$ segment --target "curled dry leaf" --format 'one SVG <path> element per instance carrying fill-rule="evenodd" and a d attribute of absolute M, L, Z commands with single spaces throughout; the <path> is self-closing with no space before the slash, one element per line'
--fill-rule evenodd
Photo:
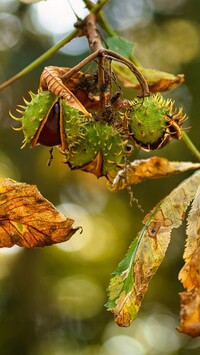
<path fill-rule="evenodd" d="M 84 73 L 80 71 L 74 73 L 68 78 L 64 76 L 69 74 L 69 71 L 73 69 L 69 67 L 63 67 L 49 66 L 44 69 L 41 75 L 40 80 L 40 87 L 44 90 L 48 89 L 55 93 L 55 92 L 63 97 L 63 92 L 66 97 L 69 95 L 73 95 L 74 103 L 74 107 L 79 109 L 85 114 L 85 110 L 98 110 L 101 106 L 99 94 L 98 77 L 98 73 Z M 105 93 L 105 96 L 108 97 L 110 93 Z M 73 106 L 71 101 L 71 105 L 67 100 L 68 105 Z M 82 104 L 82 106 L 79 105 Z"/>
<path fill-rule="evenodd" d="M 73 68 L 63 67 L 65 68 L 57 68 L 63 72 L 61 79 L 64 85 L 71 91 L 87 110 L 99 110 L 101 107 L 101 103 L 99 93 L 98 72 L 84 73 L 80 71 L 76 72 L 69 78 L 65 77 L 65 75 L 68 75 L 70 70 Z M 110 95 L 109 92 L 105 92 L 108 88 L 108 84 L 105 83 L 105 91 L 104 93 L 107 101 Z"/>
<path fill-rule="evenodd" d="M 159 178 L 193 169 L 197 169 L 200 168 L 200 163 L 184 162 L 171 162 L 164 158 L 153 156 L 152 158 L 140 160 L 136 160 L 127 165 L 124 169 L 119 171 L 113 181 L 109 186 L 110 190 L 114 192 L 126 188 L 128 185 L 141 183 L 142 181 L 146 179 Z"/>
<path fill-rule="evenodd" d="M 179 278 L 183 284 L 184 287 L 187 291 L 180 293 L 181 299 L 180 326 L 178 329 L 180 332 L 185 333 L 191 336 L 195 337 L 200 336 L 200 187 L 199 187 L 192 205 L 188 218 L 186 247 L 183 256 L 185 260 L 185 264 L 181 270 L 179 274 Z"/>
<path fill-rule="evenodd" d="M 152 69 L 148 69 L 141 67 L 138 68 L 146 80 L 148 84 L 149 88 L 149 91 L 152 93 L 168 91 L 168 90 L 176 88 L 184 82 L 184 75 L 182 74 L 175 75 L 168 73 L 159 71 Z M 139 90 L 140 86 L 135 76 L 131 74 L 130 73 L 128 69 L 126 67 L 119 63 L 113 63 L 113 68 L 118 78 L 123 84 L 126 87 L 132 87 L 137 90 Z"/>
<path fill-rule="evenodd" d="M 16 182 L 10 179 L 0 179 L 0 247 L 11 247 L 16 244 L 18 246 L 31 248 L 48 246 L 54 244 L 63 242 L 68 240 L 80 227 L 76 228 L 72 228 L 73 220 L 64 216 L 48 201 L 42 196 L 35 185 L 29 185 L 25 183 Z"/>
<path fill-rule="evenodd" d="M 42 90 L 49 90 L 60 98 L 65 100 L 67 104 L 68 105 L 81 111 L 85 116 L 90 117 L 89 113 L 82 104 L 73 93 L 69 90 L 67 86 L 65 86 L 61 78 L 66 72 L 66 68 L 68 71 L 68 68 L 59 67 L 53 66 L 47 66 L 49 67 L 45 67 L 41 75 L 40 80 L 40 86 Z"/>
<path fill-rule="evenodd" d="M 173 228 L 178 228 L 183 222 L 185 212 L 193 199 L 200 184 L 200 171 L 199 171 L 183 182 L 175 189 L 148 214 L 144 220 L 145 225 L 131 245 L 126 256 L 119 265 L 117 269 L 114 273 L 109 286 L 109 300 L 107 304 L 107 308 L 114 313 L 115 321 L 119 326 L 129 326 L 131 322 L 135 319 L 137 313 L 141 305 L 142 300 L 146 292 L 150 281 L 156 272 L 164 257 L 171 238 L 171 232 Z"/>

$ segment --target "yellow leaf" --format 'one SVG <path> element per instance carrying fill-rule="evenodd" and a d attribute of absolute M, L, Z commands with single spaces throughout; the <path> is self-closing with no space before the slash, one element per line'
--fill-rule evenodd
<path fill-rule="evenodd" d="M 23 183 L 16 182 L 10 179 L 0 179 L 0 247 L 11 247 L 15 244 L 22 247 L 27 247 L 31 248 L 48 246 L 57 243 L 63 242 L 69 239 L 79 228 L 72 229 L 73 220 L 64 216 L 48 201 L 42 196 L 35 185 L 30 185 Z"/>
<path fill-rule="evenodd" d="M 109 186 L 109 189 L 114 192 L 125 188 L 129 185 L 133 184 L 137 184 L 141 182 L 146 179 L 159 178 L 193 169 L 197 169 L 200 168 L 200 163 L 184 162 L 169 162 L 167 159 L 154 156 L 150 158 L 142 160 L 136 160 L 127 165 L 124 169 L 119 171 L 113 181 Z"/>
<path fill-rule="evenodd" d="M 181 299 L 180 327 L 177 329 L 181 332 L 185 333 L 194 337 L 200 336 L 200 188 L 199 186 L 188 217 L 187 236 L 186 246 L 183 257 L 184 257 L 185 263 L 179 274 L 179 278 L 183 284 L 187 291 L 180 293 Z"/>
<path fill-rule="evenodd" d="M 171 233 L 173 228 L 177 228 L 182 224 L 186 210 L 193 199 L 200 184 L 200 170 L 184 181 L 163 200 L 148 214 L 144 220 L 145 225 L 141 231 L 131 244 L 126 256 L 119 265 L 117 269 L 114 273 L 109 286 L 109 300 L 107 304 L 107 308 L 114 313 L 116 323 L 121 326 L 129 326 L 134 319 L 141 305 L 142 300 L 147 290 L 150 281 L 156 272 L 164 257 L 171 238 Z"/>
<path fill-rule="evenodd" d="M 148 84 L 150 92 L 154 93 L 159 92 L 163 92 L 172 89 L 176 88 L 184 82 L 184 75 L 182 74 L 174 75 L 170 73 L 163 72 L 152 69 L 142 68 L 144 67 L 138 67 L 138 69 L 144 77 L 146 80 Z M 113 68 L 116 73 L 116 74 L 119 79 L 123 84 L 126 87 L 132 87 L 137 90 L 140 90 L 140 86 L 136 78 L 133 74 L 131 74 L 127 67 L 126 67 L 120 63 L 113 63 Z"/>

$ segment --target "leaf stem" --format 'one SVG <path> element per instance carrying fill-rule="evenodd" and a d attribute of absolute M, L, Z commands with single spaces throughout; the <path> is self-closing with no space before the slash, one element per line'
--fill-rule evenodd
<path fill-rule="evenodd" d="M 145 96 L 149 96 L 149 90 L 148 85 L 144 77 L 137 67 L 130 61 L 116 52 L 111 50 L 105 49 L 99 50 L 97 50 L 88 56 L 83 60 L 82 61 L 72 68 L 65 74 L 60 78 L 63 80 L 67 80 L 73 75 L 80 70 L 87 64 L 93 60 L 100 56 L 120 62 L 127 66 L 133 73 L 136 77 L 139 82 L 142 89 L 142 97 Z"/>
<path fill-rule="evenodd" d="M 74 38 L 78 35 L 79 31 L 78 29 L 75 30 L 70 33 L 70 34 L 65 37 L 55 45 L 48 50 L 43 54 L 31 63 L 30 64 L 15 75 L 0 85 L 0 90 L 4 89 L 6 87 L 22 77 L 27 74 L 38 66 L 46 60 L 55 53 L 61 48 L 68 43 Z"/>
<path fill-rule="evenodd" d="M 80 29 L 75 29 L 75 30 L 63 38 L 63 39 L 53 46 L 39 57 L 19 72 L 9 79 L 0 85 L 0 91 L 2 90 L 16 81 L 26 75 L 40 65 L 46 60 L 54 54 L 61 48 L 68 43 L 73 39 L 78 36 L 79 32 L 80 34 Z M 96 14 L 111 0 L 103 0 L 99 1 L 96 5 L 93 4 L 89 1 L 85 0 L 84 2 L 89 10 L 94 14 Z"/>
<path fill-rule="evenodd" d="M 149 89 L 148 84 L 146 80 L 143 75 L 138 68 L 133 62 L 117 53 L 117 52 L 111 50 L 105 49 L 104 52 L 105 53 L 104 56 L 108 58 L 113 59 L 122 63 L 128 67 L 133 73 L 136 77 L 142 89 L 142 97 L 147 96 L 149 96 Z"/>
<path fill-rule="evenodd" d="M 96 59 L 99 55 L 99 51 L 97 50 L 85 58 L 83 60 L 73 67 L 68 71 L 60 78 L 63 80 L 68 80 L 70 78 L 79 71 L 86 65 L 91 62 L 91 61 Z"/>
<path fill-rule="evenodd" d="M 107 34 L 111 37 L 118 37 L 118 35 L 116 31 L 111 27 L 105 16 L 101 11 L 98 15 L 98 19 L 101 26 Z M 142 68 L 142 66 L 138 59 L 135 57 L 133 53 L 129 55 L 129 60 L 138 67 Z"/>
<path fill-rule="evenodd" d="M 107 34 L 111 37 L 118 37 L 118 35 L 116 31 L 111 27 L 105 16 L 101 11 L 98 16 L 99 24 L 100 22 L 101 26 Z"/>
<path fill-rule="evenodd" d="M 197 159 L 199 162 L 200 160 L 200 154 L 199 150 L 198 150 L 190 139 L 187 133 L 186 132 L 182 132 L 182 139 L 185 144 L 187 147 Z"/>

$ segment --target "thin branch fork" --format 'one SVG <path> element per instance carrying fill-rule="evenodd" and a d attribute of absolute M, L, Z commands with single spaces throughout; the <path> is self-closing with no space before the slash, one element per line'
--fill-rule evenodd
<path fill-rule="evenodd" d="M 135 66 L 133 62 L 122 56 L 116 52 L 108 49 L 102 48 L 104 49 L 101 49 L 97 50 L 88 56 L 71 69 L 65 74 L 61 77 L 62 81 L 63 79 L 67 80 L 73 76 L 76 73 L 81 70 L 84 66 L 88 64 L 92 61 L 100 57 L 103 57 L 117 61 L 127 66 L 132 72 L 136 77 L 137 79 L 140 84 L 142 91 L 142 96 L 149 96 L 149 88 L 146 80 L 142 74 L 136 66 Z"/>
<path fill-rule="evenodd" d="M 94 52 L 87 57 L 85 59 L 75 66 L 60 78 L 67 80 L 72 76 L 78 71 L 82 69 L 82 68 L 93 60 L 98 59 L 99 61 L 98 71 L 99 85 L 100 101 L 105 108 L 105 93 L 101 89 L 105 81 L 105 59 L 114 60 L 119 62 L 127 66 L 133 73 L 136 77 L 141 87 L 142 93 L 142 97 L 149 96 L 149 88 L 147 83 L 144 77 L 135 64 L 126 58 L 114 51 L 107 49 L 103 47 L 96 27 L 96 14 L 90 13 L 85 19 L 82 24 L 84 29 L 85 36 L 87 37 L 88 41 L 90 47 Z"/>

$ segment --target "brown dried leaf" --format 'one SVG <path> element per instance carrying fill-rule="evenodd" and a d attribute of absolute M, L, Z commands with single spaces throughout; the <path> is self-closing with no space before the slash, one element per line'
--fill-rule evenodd
<path fill-rule="evenodd" d="M 148 69 L 141 67 L 138 68 L 143 75 L 147 82 L 148 83 L 150 92 L 154 93 L 167 91 L 175 88 L 182 84 L 184 81 L 184 75 L 182 74 L 175 75 L 168 73 L 159 71 L 152 69 Z M 140 85 L 137 80 L 135 76 L 131 74 L 129 70 L 126 67 L 119 63 L 113 63 L 113 69 L 115 70 L 116 74 L 119 79 L 123 84 L 126 87 L 132 87 L 137 90 L 140 90 Z"/>
<path fill-rule="evenodd" d="M 98 87 L 98 76 L 94 73 L 84 73 L 79 71 L 74 74 L 68 79 L 66 79 L 62 76 L 66 74 L 73 68 L 67 67 L 47 67 L 52 71 L 56 70 L 65 88 L 73 94 L 79 102 L 83 105 L 86 110 L 98 110 L 101 106 Z M 40 86 L 43 90 L 47 90 L 46 75 L 48 76 L 45 68 L 41 76 L 40 81 Z M 107 91 L 105 94 L 107 101 L 110 95 Z"/>
<path fill-rule="evenodd" d="M 48 90 L 52 92 L 60 98 L 65 99 L 65 100 L 68 105 L 77 109 L 84 113 L 85 116 L 90 117 L 90 114 L 85 108 L 82 104 L 73 93 L 69 90 L 67 86 L 64 85 L 62 79 L 61 81 L 61 77 L 66 73 L 67 68 L 52 66 L 47 66 L 49 67 L 45 67 L 41 75 L 40 80 L 40 87 L 44 90 Z"/>
<path fill-rule="evenodd" d="M 180 323 L 180 327 L 176 328 L 182 333 L 184 333 L 193 337 L 197 337 L 200 336 L 200 296 L 199 289 L 194 288 L 190 291 L 180 293 L 181 301 Z"/>
<path fill-rule="evenodd" d="M 184 162 L 170 162 L 164 158 L 154 156 L 148 159 L 138 160 L 134 161 L 128 165 L 122 170 L 120 170 L 109 187 L 113 191 L 117 191 L 125 188 L 129 185 L 133 184 L 137 184 L 141 182 L 146 179 L 159 178 L 193 169 L 197 169 L 200 168 L 200 163 Z"/>
<path fill-rule="evenodd" d="M 54 206 L 42 196 L 35 185 L 29 185 L 25 183 L 16 182 L 10 179 L 0 179 L 0 247 L 11 247 L 15 244 L 19 246 L 31 248 L 48 246 L 57 243 L 63 242 L 71 238 L 71 237 L 79 228 L 72 228 L 73 220 L 66 217 L 56 210 Z"/>
<path fill-rule="evenodd" d="M 98 78 L 96 74 L 94 73 L 84 73 L 80 71 L 76 72 L 73 76 L 68 79 L 63 78 L 62 81 L 64 85 L 68 87 L 68 88 L 84 106 L 87 110 L 98 110 L 101 106 L 99 94 Z M 72 68 L 60 68 L 63 69 L 63 73 L 65 74 Z M 105 93 L 106 99 L 109 95 L 109 93 Z"/>
<path fill-rule="evenodd" d="M 194 337 L 200 336 L 200 187 L 199 187 L 191 208 L 188 218 L 187 235 L 186 247 L 183 255 L 185 263 L 179 274 L 179 278 L 183 284 L 187 291 L 180 293 L 181 300 L 180 326 L 178 329 L 180 332 L 185 333 Z"/>

